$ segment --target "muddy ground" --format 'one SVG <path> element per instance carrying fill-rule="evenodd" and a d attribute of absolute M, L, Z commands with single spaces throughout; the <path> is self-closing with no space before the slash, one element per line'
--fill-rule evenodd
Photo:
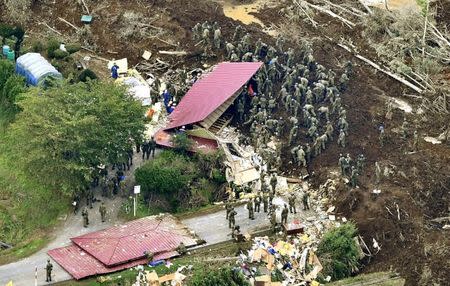
<path fill-rule="evenodd" d="M 309 39 L 313 44 L 315 58 L 323 65 L 340 75 L 345 61 L 352 60 L 355 65 L 355 75 L 351 79 L 348 91 L 343 94 L 343 102 L 347 112 L 350 128 L 347 147 L 341 150 L 334 141 L 325 152 L 313 160 L 309 170 L 315 186 L 323 183 L 332 171 L 337 171 L 338 153 L 350 153 L 354 159 L 357 154 L 363 153 L 367 159 L 365 171 L 360 178 L 359 188 L 351 190 L 345 185 L 341 184 L 342 195 L 336 198 L 335 203 L 339 213 L 356 222 L 362 235 L 369 244 L 374 237 L 383 248 L 362 271 L 369 272 L 392 270 L 397 271 L 407 279 L 407 285 L 429 285 L 433 282 L 448 286 L 450 243 L 447 233 L 438 225 L 432 223 L 430 219 L 449 215 L 450 151 L 448 144 L 433 145 L 421 140 L 418 152 L 410 153 L 411 138 L 405 142 L 399 137 L 398 130 L 405 116 L 422 137 L 426 135 L 435 136 L 442 132 L 431 117 L 425 122 L 417 114 L 407 114 L 396 108 L 392 120 L 386 121 L 385 112 L 386 97 L 403 98 L 416 109 L 422 101 L 404 94 L 415 94 L 403 85 L 357 60 L 349 53 L 336 45 L 329 37 L 336 39 L 340 37 L 351 38 L 366 57 L 376 59 L 376 54 L 361 34 L 360 26 L 350 30 L 326 15 L 317 14 L 315 20 L 320 23 L 320 29 L 315 29 L 306 22 L 300 28 L 291 23 L 285 23 L 279 11 L 286 6 L 283 1 L 276 8 L 267 7 L 254 14 L 268 26 L 274 23 L 278 28 L 287 24 L 295 34 Z M 238 22 L 226 17 L 219 2 L 199 0 L 194 3 L 174 0 L 132 1 L 110 0 L 106 1 L 86 1 L 95 18 L 91 26 L 93 38 L 93 48 L 97 56 L 109 59 L 127 57 L 131 65 L 137 64 L 144 50 L 149 50 L 157 57 L 177 67 L 193 68 L 220 61 L 223 55 L 206 59 L 199 57 L 200 48 L 192 41 L 190 30 L 197 22 L 217 21 L 221 27 L 224 38 L 230 38 Z M 75 29 L 59 20 L 58 16 L 81 28 L 80 17 L 84 10 L 76 1 L 58 0 L 53 5 L 53 1 L 37 1 L 33 7 L 33 16 L 27 28 L 31 38 L 59 36 L 40 23 L 45 23 L 62 33 L 67 40 L 78 41 Z M 118 33 L 128 27 L 123 25 L 126 11 L 139 16 L 140 22 L 149 26 L 141 26 L 152 35 L 143 36 L 137 33 L 124 37 Z M 435 3 L 438 8 L 437 19 L 440 25 L 449 25 L 449 1 L 442 0 Z M 383 179 L 380 185 L 375 186 L 374 161 L 393 170 L 393 175 Z M 245 27 L 255 38 L 261 37 L 267 43 L 271 44 L 275 41 L 262 31 L 258 23 Z M 158 55 L 158 50 L 187 50 L 190 56 L 186 58 Z M 383 148 L 378 141 L 378 124 L 385 124 L 388 138 Z M 378 199 L 373 199 L 370 193 L 375 187 L 382 191 Z M 285 165 L 290 167 L 288 155 L 284 152 Z M 299 175 L 289 167 L 284 170 L 292 175 Z"/>

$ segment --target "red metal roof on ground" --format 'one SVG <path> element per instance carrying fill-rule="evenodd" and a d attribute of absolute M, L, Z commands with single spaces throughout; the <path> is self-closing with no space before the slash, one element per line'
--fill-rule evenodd
<path fill-rule="evenodd" d="M 50 250 L 48 253 L 56 262 L 77 280 L 94 275 L 105 274 L 114 272 L 140 265 L 147 264 L 147 259 L 140 259 L 113 267 L 107 267 L 95 258 L 76 245 L 71 245 L 66 247 Z M 155 255 L 153 261 L 171 258 L 180 255 L 175 251 L 171 251 Z"/>
<path fill-rule="evenodd" d="M 140 219 L 118 226 L 72 238 L 72 242 L 94 257 L 102 263 L 109 267 L 133 261 L 144 257 L 144 251 L 150 251 L 156 254 L 172 251 L 182 242 L 187 246 L 197 245 L 196 241 L 185 227 L 177 220 L 170 216 L 154 216 Z"/>
<path fill-rule="evenodd" d="M 203 78 L 197 81 L 182 99 L 170 116 L 170 121 L 166 129 L 170 129 L 202 121 L 238 91 L 258 70 L 262 64 L 261 62 L 248 62 L 234 63 L 224 62 L 216 66 L 211 73 L 208 74 Z"/>
<path fill-rule="evenodd" d="M 216 140 L 204 138 L 193 136 L 188 135 L 188 137 L 194 141 L 194 143 L 192 147 L 192 152 L 196 152 L 209 153 L 217 150 L 218 148 L 218 144 Z M 171 141 L 173 134 L 168 132 L 164 130 L 160 130 L 156 132 L 154 136 L 155 140 L 158 145 L 173 148 L 173 145 Z"/>

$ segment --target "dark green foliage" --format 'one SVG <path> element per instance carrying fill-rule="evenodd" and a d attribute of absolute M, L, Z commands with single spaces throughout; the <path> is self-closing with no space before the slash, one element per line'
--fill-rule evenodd
<path fill-rule="evenodd" d="M 186 133 L 182 132 L 177 134 L 172 137 L 172 141 L 174 148 L 175 151 L 182 154 L 187 154 L 191 149 L 193 145 L 193 141 L 188 137 Z"/>
<path fill-rule="evenodd" d="M 0 35 L 2 38 L 2 44 L 5 44 L 7 38 L 11 37 L 14 33 L 14 27 L 7 24 L 1 23 L 0 24 Z"/>
<path fill-rule="evenodd" d="M 15 115 L 19 110 L 19 108 L 16 103 L 19 95 L 26 91 L 25 80 L 22 76 L 14 74 L 14 66 L 12 62 L 5 60 L 0 60 L 0 117 L 1 129 L 2 129 L 13 120 Z"/>
<path fill-rule="evenodd" d="M 69 56 L 69 53 L 60 49 L 58 49 L 53 52 L 53 57 L 56 59 L 60 59 L 58 60 L 64 59 Z"/>
<path fill-rule="evenodd" d="M 14 29 L 13 35 L 16 39 L 16 41 L 14 47 L 15 52 L 18 54 L 20 50 L 24 38 L 25 32 L 22 27 L 19 26 Z"/>
<path fill-rule="evenodd" d="M 201 156 L 190 156 L 171 151 L 164 151 L 159 156 L 145 164 L 136 171 L 135 175 L 136 183 L 141 186 L 144 198 L 147 202 L 152 200 L 153 195 L 164 196 L 172 208 L 165 211 L 177 211 L 200 207 L 204 206 L 212 202 L 222 183 L 221 180 L 224 176 L 221 172 L 223 168 L 216 162 L 205 167 L 205 158 L 213 159 L 215 155 Z M 208 174 L 213 170 L 214 175 L 217 179 L 211 178 Z"/>
<path fill-rule="evenodd" d="M 47 56 L 50 58 L 55 58 L 55 51 L 59 50 L 60 44 L 60 42 L 58 40 L 54 39 L 50 39 L 47 43 Z"/>
<path fill-rule="evenodd" d="M 31 51 L 34 52 L 39 53 L 43 51 L 45 47 L 44 46 L 42 42 L 40 41 L 36 41 L 32 43 Z"/>
<path fill-rule="evenodd" d="M 139 137 L 144 128 L 141 105 L 127 94 L 124 88 L 115 86 L 108 83 L 93 82 L 70 85 L 60 81 L 55 87 L 49 87 L 45 90 L 37 89 L 32 89 L 18 102 L 23 111 L 17 115 L 15 121 L 9 128 L 8 137 L 11 161 L 15 162 L 27 175 L 38 179 L 44 184 L 69 193 L 88 185 L 91 180 L 91 170 L 100 164 L 111 164 L 124 155 L 130 144 L 129 139 Z M 27 147 L 23 148 L 25 141 Z"/>
<path fill-rule="evenodd" d="M 318 247 L 317 253 L 324 267 L 323 275 L 331 275 L 333 280 L 341 279 L 349 276 L 352 274 L 352 270 L 358 266 L 358 257 L 359 255 L 356 243 L 353 239 L 357 234 L 357 227 L 352 223 L 347 223 L 331 230 L 325 234 Z"/>
<path fill-rule="evenodd" d="M 242 273 L 234 269 L 228 268 L 224 268 L 220 269 L 202 269 L 195 272 L 192 278 L 188 283 L 188 286 L 246 286 L 250 285 L 246 280 Z"/>
<path fill-rule="evenodd" d="M 86 82 L 89 80 L 87 79 L 94 80 L 98 78 L 96 74 L 91 70 L 89 69 L 85 69 L 87 70 L 83 70 L 78 77 L 78 80 L 82 82 Z"/>
<path fill-rule="evenodd" d="M 0 91 L 4 89 L 3 88 L 8 79 L 14 74 L 14 65 L 12 62 L 5 60 L 0 60 Z"/>
<path fill-rule="evenodd" d="M 141 187 L 145 198 L 149 197 L 153 193 L 157 193 L 162 194 L 168 197 L 172 197 L 179 192 L 187 190 L 188 186 L 193 180 L 198 175 L 196 165 L 186 156 L 169 151 L 163 151 L 161 155 L 137 169 L 135 175 L 136 181 Z"/>
<path fill-rule="evenodd" d="M 81 49 L 81 45 L 77 44 L 69 44 L 65 46 L 68 53 L 71 54 L 72 54 L 79 51 Z"/>
<path fill-rule="evenodd" d="M 2 108 L 7 109 L 14 110 L 18 109 L 16 103 L 18 96 L 26 90 L 25 83 L 25 78 L 21 76 L 17 75 L 13 75 L 5 83 L 0 95 L 0 103 Z"/>

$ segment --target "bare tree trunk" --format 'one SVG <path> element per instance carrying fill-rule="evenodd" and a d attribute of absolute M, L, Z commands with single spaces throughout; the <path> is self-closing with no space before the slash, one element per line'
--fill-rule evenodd
<path fill-rule="evenodd" d="M 425 60 L 425 44 L 426 34 L 428 23 L 428 19 L 429 5 L 430 1 L 428 0 L 427 1 L 427 5 L 425 15 L 425 20 L 423 36 L 422 41 L 422 59 Z"/>

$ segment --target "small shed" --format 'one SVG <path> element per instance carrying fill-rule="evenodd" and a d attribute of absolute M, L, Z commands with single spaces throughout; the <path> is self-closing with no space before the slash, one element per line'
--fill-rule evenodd
<path fill-rule="evenodd" d="M 31 85 L 36 86 L 40 85 L 44 79 L 50 76 L 57 78 L 62 78 L 62 74 L 57 71 L 55 67 L 50 64 L 43 56 L 38 53 L 28 53 L 19 57 L 16 62 L 16 73 L 21 75 L 25 77 L 27 84 Z"/>

